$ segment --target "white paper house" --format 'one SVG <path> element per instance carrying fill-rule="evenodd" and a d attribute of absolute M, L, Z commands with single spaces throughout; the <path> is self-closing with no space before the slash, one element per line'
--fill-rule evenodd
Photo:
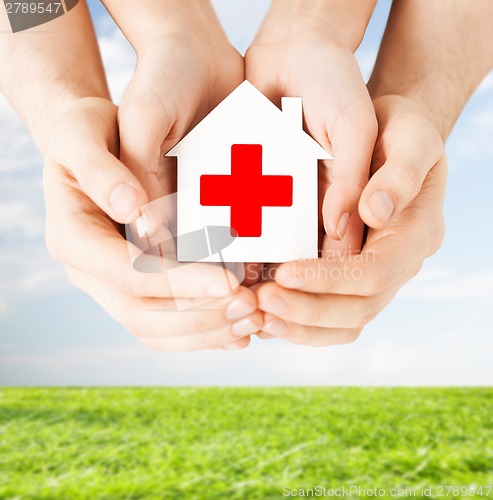
<path fill-rule="evenodd" d="M 238 236 L 222 252 L 221 258 L 226 262 L 282 262 L 298 259 L 316 258 L 318 235 L 317 167 L 319 159 L 331 159 L 330 155 L 302 129 L 302 98 L 282 97 L 282 111 L 246 80 L 230 94 L 175 146 L 165 156 L 178 156 L 178 176 L 177 180 L 178 202 L 177 210 L 178 236 L 209 226 L 226 226 L 234 228 L 232 232 Z M 178 241 L 178 261 L 187 260 L 186 253 Z M 209 261 L 220 261 L 219 255 L 210 256 Z"/>

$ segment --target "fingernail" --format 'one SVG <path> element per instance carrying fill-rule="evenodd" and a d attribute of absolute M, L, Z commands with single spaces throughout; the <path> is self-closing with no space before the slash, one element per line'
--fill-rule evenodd
<path fill-rule="evenodd" d="M 227 344 L 223 346 L 225 348 L 223 349 L 232 350 L 237 350 L 244 349 L 244 345 L 240 344 L 237 342 L 232 342 L 234 343 Z"/>
<path fill-rule="evenodd" d="M 293 269 L 289 267 L 283 267 L 278 269 L 276 273 L 276 281 L 282 286 L 288 288 L 297 289 L 302 287 L 306 282 L 300 274 Z"/>
<path fill-rule="evenodd" d="M 112 210 L 119 218 L 124 219 L 128 217 L 136 208 L 137 200 L 137 190 L 130 185 L 125 183 L 121 183 L 114 188 L 109 197 L 109 203 Z"/>
<path fill-rule="evenodd" d="M 149 233 L 150 229 L 150 224 L 149 219 L 146 213 L 143 213 L 136 221 L 136 226 L 139 237 L 143 238 L 145 236 Z"/>
<path fill-rule="evenodd" d="M 232 291 L 226 284 L 213 283 L 206 287 L 206 294 L 211 297 L 221 297 L 228 294 Z"/>
<path fill-rule="evenodd" d="M 235 300 L 230 303 L 227 307 L 225 311 L 225 315 L 227 319 L 232 320 L 238 319 L 248 315 L 254 312 L 255 308 L 251 305 L 244 302 L 240 300 Z"/>
<path fill-rule="evenodd" d="M 266 312 L 272 313 L 277 316 L 283 316 L 287 312 L 288 308 L 287 304 L 282 298 L 277 296 L 274 296 L 267 299 L 260 304 L 260 309 Z"/>
<path fill-rule="evenodd" d="M 244 336 L 253 334 L 259 331 L 259 326 L 249 318 L 245 318 L 236 322 L 232 326 L 232 330 L 235 335 L 240 336 Z"/>
<path fill-rule="evenodd" d="M 262 328 L 262 330 L 276 337 L 281 336 L 287 333 L 288 329 L 287 323 L 279 318 L 273 318 L 265 324 Z"/>
<path fill-rule="evenodd" d="M 349 219 L 349 214 L 350 213 L 347 212 L 343 213 L 340 219 L 336 229 L 336 232 L 339 238 L 339 240 L 343 240 L 345 234 L 347 230 Z"/>
<path fill-rule="evenodd" d="M 275 338 L 274 336 L 268 333 L 261 331 L 263 332 L 256 333 L 256 336 L 261 339 L 264 340 L 270 340 Z"/>
<path fill-rule="evenodd" d="M 375 216 L 383 222 L 387 222 L 391 217 L 394 211 L 394 203 L 392 197 L 386 192 L 381 190 L 374 192 L 369 199 L 368 203 Z"/>

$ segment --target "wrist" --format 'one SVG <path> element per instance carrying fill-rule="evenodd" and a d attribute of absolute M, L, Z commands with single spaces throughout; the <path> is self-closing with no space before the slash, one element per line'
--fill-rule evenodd
<path fill-rule="evenodd" d="M 441 102 L 443 92 L 437 95 L 425 86 L 421 86 L 418 82 L 414 82 L 414 85 L 399 84 L 397 78 L 386 81 L 373 74 L 368 83 L 368 89 L 373 102 L 390 97 L 399 97 L 405 99 L 414 110 L 427 118 L 438 132 L 443 142 L 445 142 L 453 127 L 456 121 L 458 113 L 454 107 Z"/>
<path fill-rule="evenodd" d="M 377 0 L 273 0 L 265 24 L 270 25 L 276 25 L 275 36 L 289 40 L 298 36 L 302 38 L 307 34 L 323 39 L 328 39 L 335 44 L 354 53 L 360 45 Z"/>
<path fill-rule="evenodd" d="M 137 53 L 142 52 L 156 40 L 165 37 L 179 37 L 196 40 L 206 45 L 229 43 L 211 4 L 209 0 L 166 0 L 158 2 L 151 0 L 141 0 L 137 3 L 133 0 L 102 0 L 108 10 Z M 137 17 L 139 22 L 134 22 Z"/>
<path fill-rule="evenodd" d="M 13 96 L 11 102 L 23 120 L 42 155 L 44 155 L 47 149 L 50 135 L 55 126 L 64 115 L 85 100 L 96 99 L 103 99 L 110 102 L 109 93 L 105 84 L 101 84 L 100 88 L 89 84 L 85 87 L 82 86 L 76 89 L 69 86 L 53 87 L 48 90 L 41 86 L 37 93 L 35 88 L 31 88 L 29 95 L 23 95 L 22 88 Z"/>

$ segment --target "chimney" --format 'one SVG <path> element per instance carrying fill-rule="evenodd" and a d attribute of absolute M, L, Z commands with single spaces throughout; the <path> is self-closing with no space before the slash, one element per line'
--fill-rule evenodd
<path fill-rule="evenodd" d="M 302 129 L 303 125 L 302 110 L 302 99 L 299 97 L 281 97 L 281 105 L 283 114 L 286 116 L 286 120 L 294 127 L 297 128 Z"/>

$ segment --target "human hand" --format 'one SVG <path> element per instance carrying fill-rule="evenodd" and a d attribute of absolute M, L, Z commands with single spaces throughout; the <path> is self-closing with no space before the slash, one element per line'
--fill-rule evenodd
<path fill-rule="evenodd" d="M 360 201 L 360 210 L 365 220 L 378 228 L 369 230 L 366 242 L 361 253 L 354 253 L 345 240 L 325 251 L 323 258 L 315 261 L 285 263 L 277 269 L 275 283 L 261 284 L 257 290 L 259 306 L 265 313 L 263 331 L 258 335 L 262 338 L 280 337 L 290 342 L 315 346 L 322 346 L 352 342 L 358 338 L 363 327 L 377 315 L 392 299 L 400 288 L 418 272 L 425 258 L 437 251 L 441 244 L 444 232 L 443 207 L 447 169 L 440 136 L 429 120 L 407 100 L 396 96 L 376 98 L 375 107 L 379 123 L 379 133 L 372 165 L 373 176 Z M 369 201 L 372 194 L 380 190 L 387 191 L 395 204 L 387 224 L 376 218 Z"/>
<path fill-rule="evenodd" d="M 51 133 L 45 160 L 45 194 L 47 214 L 46 232 L 48 249 L 55 258 L 65 264 L 70 280 L 79 288 L 87 292 L 114 318 L 150 348 L 160 350 L 186 351 L 208 348 L 240 348 L 248 346 L 250 334 L 258 330 L 262 320 L 253 291 L 238 286 L 233 293 L 217 288 L 224 280 L 223 269 L 205 264 L 184 265 L 180 270 L 182 274 L 172 290 L 165 273 L 148 274 L 135 271 L 130 260 L 129 244 L 122 235 L 122 226 L 116 223 L 128 222 L 132 212 L 147 201 L 147 195 L 136 177 L 118 159 L 117 109 L 108 99 L 82 99 L 60 119 Z M 176 311 L 174 295 L 188 301 L 191 308 L 184 311 Z M 211 298 L 206 307 L 194 308 L 196 302 L 203 303 L 204 298 Z M 158 257 L 148 256 L 160 268 L 164 267 Z M 233 287 L 238 284 L 234 275 L 229 272 L 229 279 Z"/>
<path fill-rule="evenodd" d="M 209 2 L 199 1 L 184 2 L 169 0 L 158 5 L 154 2 L 143 2 L 138 11 L 141 22 L 137 26 L 133 19 L 125 19 L 129 9 L 123 9 L 117 20 L 136 50 L 138 57 L 136 72 L 124 96 L 119 110 L 120 158 L 140 180 L 151 200 L 176 192 L 176 175 L 175 160 L 163 157 L 184 135 L 244 80 L 244 62 L 242 57 L 229 43 Z M 161 224 L 157 214 L 147 214 L 149 218 L 146 230 L 151 233 Z M 115 9 L 120 5 L 119 0 L 115 4 Z"/>
<path fill-rule="evenodd" d="M 377 134 L 377 126 L 374 109 L 365 84 L 353 54 L 359 44 L 372 9 L 373 2 L 329 2 L 305 5 L 305 2 L 274 1 L 270 11 L 259 32 L 246 54 L 246 78 L 274 102 L 279 104 L 281 96 L 299 96 L 303 98 L 303 107 L 307 130 L 322 146 L 333 154 L 335 160 L 326 163 L 328 186 L 322 195 L 323 201 L 322 213 L 325 231 L 329 237 L 335 240 L 343 239 L 349 224 L 359 229 L 359 248 L 362 240 L 363 225 L 355 221 L 359 198 L 368 181 L 371 157 Z"/>

